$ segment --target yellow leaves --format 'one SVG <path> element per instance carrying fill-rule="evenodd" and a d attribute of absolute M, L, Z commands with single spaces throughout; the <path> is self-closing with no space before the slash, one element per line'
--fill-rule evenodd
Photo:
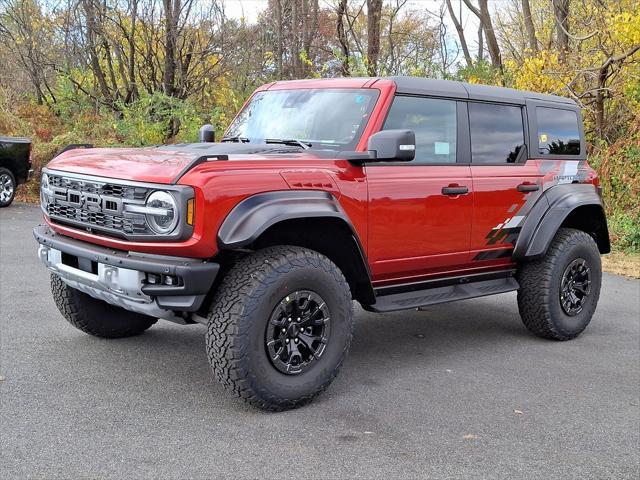
<path fill-rule="evenodd" d="M 640 10 L 636 9 L 635 11 L 631 11 L 614 14 L 609 14 L 607 20 L 608 30 L 611 34 L 612 38 L 630 47 L 635 45 L 640 44 Z"/>
<path fill-rule="evenodd" d="M 311 59 L 309 58 L 308 53 L 307 51 L 303 50 L 302 49 L 299 53 L 299 58 L 302 63 L 310 67 L 313 67 L 313 63 Z"/>
<path fill-rule="evenodd" d="M 578 5 L 571 4 L 570 32 L 569 49 L 561 56 L 555 45 L 555 26 L 552 15 L 547 15 L 544 24 L 537 27 L 537 36 L 540 44 L 546 46 L 539 52 L 524 51 L 505 60 L 505 78 L 509 79 L 509 85 L 519 89 L 548 93 L 573 96 L 583 108 L 585 130 L 590 140 L 595 134 L 595 112 L 596 91 L 606 92 L 603 106 L 607 128 L 613 138 L 625 125 L 627 118 L 640 110 L 640 51 L 632 58 L 609 65 L 603 85 L 599 83 L 599 71 L 609 58 L 621 57 L 636 45 L 640 45 L 640 11 L 637 7 L 637 0 L 620 0 L 604 3 L 593 0 L 586 0 Z"/>
<path fill-rule="evenodd" d="M 505 68 L 513 79 L 514 88 L 547 93 L 560 93 L 571 79 L 571 75 L 567 68 L 567 65 L 560 62 L 558 53 L 545 50 L 539 52 L 534 56 L 525 57 L 521 64 L 514 60 L 509 60 L 505 62 Z"/>

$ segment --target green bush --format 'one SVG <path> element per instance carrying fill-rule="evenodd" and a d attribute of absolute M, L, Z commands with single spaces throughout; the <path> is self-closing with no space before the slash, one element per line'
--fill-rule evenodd
<path fill-rule="evenodd" d="M 615 249 L 629 251 L 640 251 L 640 118 L 632 127 L 628 136 L 607 147 L 602 147 L 590 157 L 590 164 L 598 170 L 604 198 L 605 207 L 607 212 L 609 231 Z"/>
<path fill-rule="evenodd" d="M 129 105 L 121 105 L 122 118 L 114 122 L 117 137 L 122 139 L 124 143 L 133 146 L 141 146 L 177 142 L 196 141 L 199 129 L 205 121 L 205 114 L 198 112 L 196 108 L 192 103 L 157 92 L 151 95 L 145 96 Z M 218 112 L 212 112 L 209 116 L 215 118 L 211 121 L 215 122 Z"/>
<path fill-rule="evenodd" d="M 640 215 L 626 212 L 613 212 L 608 218 L 608 223 L 611 239 L 615 249 L 630 252 L 640 252 Z"/>

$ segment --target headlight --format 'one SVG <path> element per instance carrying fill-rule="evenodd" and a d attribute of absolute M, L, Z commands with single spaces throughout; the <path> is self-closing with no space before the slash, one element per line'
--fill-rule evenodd
<path fill-rule="evenodd" d="M 41 186 L 40 191 L 41 195 L 41 203 L 43 207 L 47 206 L 49 202 L 49 199 L 47 195 L 49 187 L 49 182 L 47 173 L 43 173 L 41 179 Z"/>
<path fill-rule="evenodd" d="M 179 216 L 175 199 L 171 194 L 165 191 L 154 191 L 147 199 L 145 206 L 146 218 L 149 225 L 157 234 L 169 234 L 174 230 L 178 222 Z"/>

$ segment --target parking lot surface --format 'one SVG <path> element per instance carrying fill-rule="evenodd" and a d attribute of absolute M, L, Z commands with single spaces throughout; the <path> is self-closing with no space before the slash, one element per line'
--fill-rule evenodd
<path fill-rule="evenodd" d="M 514 293 L 380 316 L 356 308 L 356 332 L 350 356 L 330 389 L 310 406 L 277 414 L 258 411 L 233 398 L 214 381 L 205 354 L 203 325 L 180 326 L 161 321 L 141 336 L 122 340 L 104 340 L 87 336 L 66 323 L 56 309 L 49 291 L 49 274 L 38 262 L 31 228 L 41 220 L 38 207 L 19 204 L 0 210 L 0 478 L 367 478 L 395 479 L 408 478 L 636 478 L 640 475 L 640 281 L 605 274 L 600 303 L 592 323 L 581 337 L 569 342 L 544 341 L 529 334 L 519 320 Z"/>

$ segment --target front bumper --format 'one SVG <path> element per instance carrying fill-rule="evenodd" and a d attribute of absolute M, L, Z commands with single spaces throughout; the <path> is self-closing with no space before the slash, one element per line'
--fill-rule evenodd
<path fill-rule="evenodd" d="M 195 312 L 199 309 L 211 287 L 220 267 L 217 263 L 195 259 L 163 256 L 113 250 L 57 234 L 44 224 L 33 229 L 34 236 L 39 245 L 38 255 L 42 262 L 70 286 L 108 303 L 133 311 L 154 317 L 175 320 L 180 318 L 178 312 Z M 161 281 L 170 276 L 174 284 L 168 285 Z M 151 279 L 155 279 L 157 283 L 150 283 Z"/>

